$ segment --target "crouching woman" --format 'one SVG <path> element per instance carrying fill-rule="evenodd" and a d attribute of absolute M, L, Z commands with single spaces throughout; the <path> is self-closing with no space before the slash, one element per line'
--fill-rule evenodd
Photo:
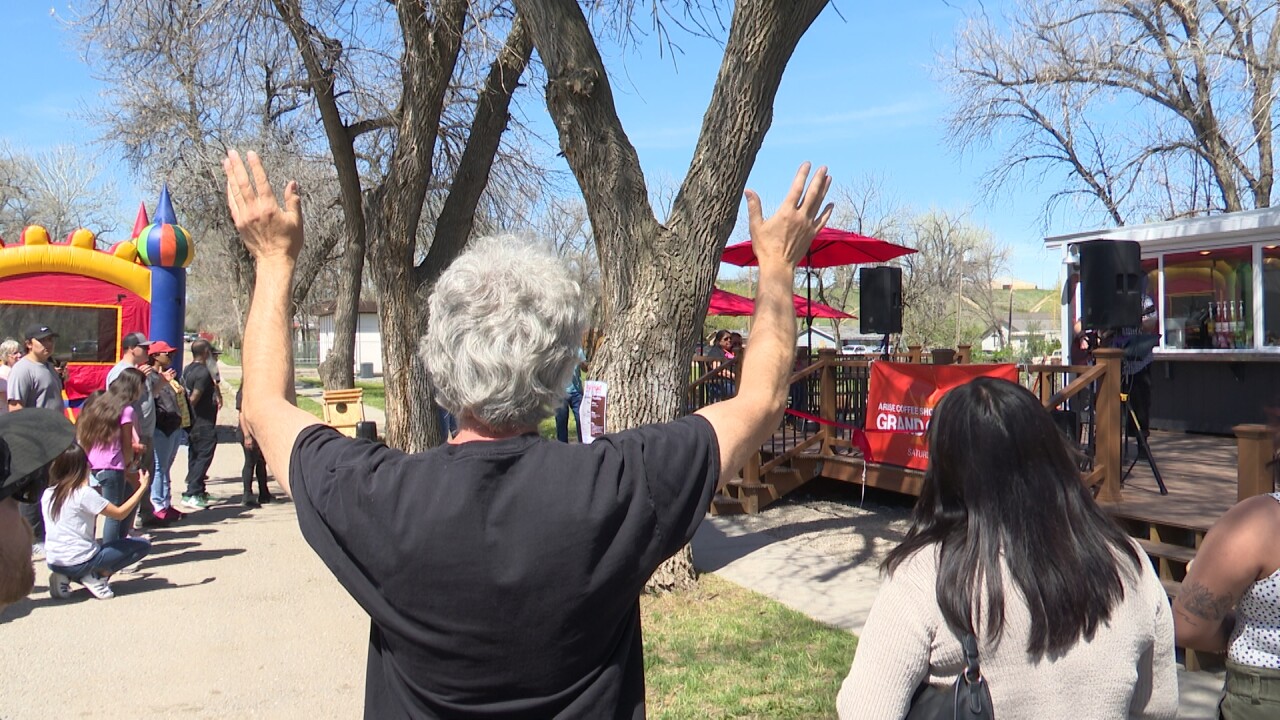
<path fill-rule="evenodd" d="M 81 446 L 73 445 L 54 460 L 49 469 L 50 486 L 44 492 L 41 505 L 46 529 L 46 561 L 51 572 L 49 582 L 50 594 L 58 600 L 70 596 L 72 581 L 80 583 L 99 599 L 108 599 L 114 596 L 108 580 L 114 573 L 139 561 L 149 553 L 150 545 L 146 540 L 124 537 L 100 543 L 94 539 L 98 514 L 120 522 L 128 517 L 149 490 L 152 474 L 144 470 L 139 473 L 136 489 L 122 505 L 115 505 L 89 486 L 89 463 Z"/>

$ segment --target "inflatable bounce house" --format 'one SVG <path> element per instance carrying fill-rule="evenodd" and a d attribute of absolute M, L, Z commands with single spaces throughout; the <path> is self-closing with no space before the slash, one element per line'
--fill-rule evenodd
<path fill-rule="evenodd" d="M 140 332 L 155 340 L 163 340 L 180 350 L 172 363 L 181 369 L 185 307 L 186 268 L 195 254 L 189 233 L 178 224 L 166 186 L 157 204 L 152 220 L 148 222 L 145 206 L 140 206 L 132 237 L 104 251 L 97 249 L 95 234 L 83 228 L 72 231 L 62 243 L 52 242 L 46 229 L 37 225 L 25 227 L 17 244 L 0 242 L 0 337 L 13 337 L 23 342 L 23 329 L 34 323 L 48 325 L 59 334 L 54 359 L 69 366 L 65 387 L 69 406 L 76 411 L 88 395 L 104 386 L 106 374 L 121 356 L 121 339 L 130 332 Z"/>

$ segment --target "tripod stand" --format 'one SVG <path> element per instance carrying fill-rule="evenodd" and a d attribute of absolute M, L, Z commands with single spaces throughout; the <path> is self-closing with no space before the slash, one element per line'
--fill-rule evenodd
<path fill-rule="evenodd" d="M 1131 425 L 1134 429 L 1139 450 L 1124 472 L 1121 478 L 1121 485 L 1128 477 L 1139 460 L 1145 458 L 1159 489 L 1160 495 L 1167 495 L 1168 491 L 1164 482 L 1145 434 L 1145 429 L 1140 422 L 1134 409 L 1130 404 L 1133 376 L 1128 373 L 1122 373 L 1121 408 L 1121 413 L 1123 432 L 1122 440 L 1124 451 L 1128 452 L 1128 443 L 1129 429 Z"/>

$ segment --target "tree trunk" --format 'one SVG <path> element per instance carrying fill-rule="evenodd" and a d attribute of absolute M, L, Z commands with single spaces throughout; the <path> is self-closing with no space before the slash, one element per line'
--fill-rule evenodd
<path fill-rule="evenodd" d="M 366 248 L 366 226 L 353 135 L 343 120 L 337 103 L 334 61 L 321 56 L 316 45 L 332 45 L 332 41 L 304 18 L 298 0 L 272 0 L 276 10 L 290 33 L 303 60 L 320 115 L 339 181 L 344 222 L 348 235 L 334 311 L 334 341 L 328 357 L 320 364 L 319 371 L 325 389 L 342 389 L 354 387 L 354 349 Z"/>
<path fill-rule="evenodd" d="M 516 6 L 528 24 L 547 73 L 547 107 L 558 129 L 561 149 L 582 190 L 591 219 L 601 265 L 605 340 L 593 364 L 598 375 L 610 386 L 610 431 L 671 420 L 679 415 L 695 336 L 699 333 L 721 253 L 734 224 L 745 182 L 772 117 L 772 106 L 782 74 L 798 40 L 825 5 L 825 0 L 739 2 L 735 7 L 724 58 L 688 175 L 676 197 L 667 227 L 659 225 L 652 210 L 638 158 L 618 119 L 605 69 L 579 4 L 574 0 L 516 0 Z M 687 548 L 657 571 L 649 589 L 662 590 L 694 583 L 695 575 Z"/>
<path fill-rule="evenodd" d="M 423 364 L 417 355 L 418 341 L 424 334 L 426 325 L 426 298 L 418 289 L 409 272 L 412 267 L 404 267 L 398 272 L 387 273 L 384 268 L 376 273 L 380 292 L 379 313 L 383 341 L 382 348 L 386 407 L 388 411 L 388 423 L 385 429 L 385 440 L 388 445 L 409 452 L 419 452 L 438 445 L 444 440 L 441 430 L 431 387 Z"/>

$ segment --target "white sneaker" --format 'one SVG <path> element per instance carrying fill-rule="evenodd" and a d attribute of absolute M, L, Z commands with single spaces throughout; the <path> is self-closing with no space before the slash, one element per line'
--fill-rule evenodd
<path fill-rule="evenodd" d="M 119 572 L 127 574 L 136 574 L 140 572 L 140 567 L 142 560 L 141 560 L 125 567 L 120 570 Z"/>
<path fill-rule="evenodd" d="M 70 580 L 67 576 L 52 571 L 49 577 L 49 591 L 51 596 L 56 599 L 67 599 L 70 595 L 71 591 Z"/>
<path fill-rule="evenodd" d="M 132 539 L 143 540 L 149 543 L 152 541 L 152 536 L 145 532 L 136 529 L 128 530 L 127 537 Z"/>
<path fill-rule="evenodd" d="M 32 553 L 33 559 L 41 559 L 45 557 L 46 551 L 45 543 L 42 541 L 37 541 L 32 544 Z"/>
<path fill-rule="evenodd" d="M 114 593 L 111 588 L 106 578 L 91 574 L 81 577 L 80 581 L 97 599 L 109 599 L 114 597 Z"/>

